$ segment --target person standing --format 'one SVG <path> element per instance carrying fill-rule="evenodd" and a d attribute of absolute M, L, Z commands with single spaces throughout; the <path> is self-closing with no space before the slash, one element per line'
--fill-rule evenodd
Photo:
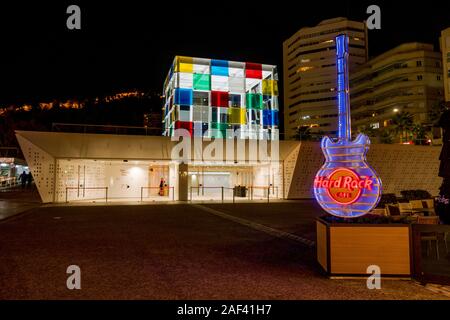
<path fill-rule="evenodd" d="M 159 194 L 160 196 L 164 196 L 164 182 L 165 184 L 164 178 L 161 178 L 161 179 L 159 187 Z"/>
<path fill-rule="evenodd" d="M 27 175 L 27 188 L 31 188 L 32 180 L 33 180 L 31 172 L 30 171 Z"/>

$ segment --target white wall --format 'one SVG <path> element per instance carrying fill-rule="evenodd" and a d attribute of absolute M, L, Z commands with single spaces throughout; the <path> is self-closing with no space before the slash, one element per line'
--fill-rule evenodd
<path fill-rule="evenodd" d="M 440 147 L 406 145 L 394 144 L 373 144 L 370 147 L 367 157 L 367 161 L 375 170 L 382 181 L 383 189 L 383 193 L 394 193 L 400 196 L 400 191 L 411 189 L 419 189 L 426 190 L 433 196 L 437 195 L 443 178 L 438 177 Z M 285 161 L 285 184 L 288 188 L 286 194 L 286 198 L 290 199 L 307 198 L 313 198 L 312 186 L 315 175 L 324 161 L 320 143 L 308 142 L 302 142 L 296 160 Z M 294 156 L 296 151 L 291 152 Z"/>
<path fill-rule="evenodd" d="M 148 186 L 149 169 L 149 165 L 138 165 L 110 162 L 105 165 L 105 180 L 108 187 L 108 198 L 140 198 L 141 192 L 141 187 L 145 187 Z M 144 189 L 143 197 L 147 196 L 148 190 Z"/>

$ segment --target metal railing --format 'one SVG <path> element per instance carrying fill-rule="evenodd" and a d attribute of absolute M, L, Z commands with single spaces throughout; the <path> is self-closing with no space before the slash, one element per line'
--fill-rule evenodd
<path fill-rule="evenodd" d="M 278 187 L 270 186 L 265 187 L 259 186 L 251 186 L 247 187 L 243 186 L 241 187 L 246 188 L 247 194 L 244 198 L 247 198 L 252 201 L 254 200 L 254 189 L 259 189 L 268 191 L 267 192 L 267 194 L 263 196 L 267 199 L 267 203 L 271 202 L 270 201 L 270 195 L 272 190 L 272 194 L 276 193 L 276 197 L 274 198 L 278 199 Z M 198 191 L 202 188 L 202 195 L 204 195 L 204 189 L 220 189 L 221 191 L 221 201 L 223 204 L 225 199 L 224 195 L 224 191 L 227 190 L 232 190 L 232 202 L 235 203 L 237 195 L 236 197 L 235 189 L 236 187 L 233 188 L 221 186 L 222 187 L 207 187 L 203 186 L 195 187 L 191 186 L 190 189 L 190 200 L 192 203 L 193 199 L 193 189 L 197 189 Z"/>
<path fill-rule="evenodd" d="M 68 197 L 68 190 L 83 190 L 83 198 L 85 194 L 84 193 L 85 190 L 99 190 L 104 189 L 105 191 L 105 202 L 108 202 L 108 187 L 66 187 L 66 203 L 68 203 L 69 202 Z M 90 199 L 88 200 L 92 200 L 94 199 Z"/>
<path fill-rule="evenodd" d="M 278 199 L 278 187 L 272 186 L 251 186 L 249 187 L 248 187 L 250 191 L 250 200 L 253 200 L 254 198 L 254 191 L 255 189 L 260 190 L 267 190 L 267 201 L 269 204 L 270 200 L 270 194 L 272 189 L 272 194 L 275 194 L 275 190 L 276 190 L 276 194 L 275 198 Z"/>
<path fill-rule="evenodd" d="M 11 188 L 15 187 L 19 185 L 19 182 L 17 177 L 9 177 L 3 178 L 4 177 L 0 178 L 0 188 L 3 189 Z"/>
<path fill-rule="evenodd" d="M 146 189 L 162 189 L 159 187 L 141 187 L 140 196 L 140 201 L 143 202 L 143 190 Z M 172 200 L 173 202 L 175 200 L 175 196 L 174 187 L 166 186 L 168 187 L 162 187 L 167 190 L 168 188 L 169 192 L 168 197 L 170 197 L 170 190 L 172 190 Z"/>

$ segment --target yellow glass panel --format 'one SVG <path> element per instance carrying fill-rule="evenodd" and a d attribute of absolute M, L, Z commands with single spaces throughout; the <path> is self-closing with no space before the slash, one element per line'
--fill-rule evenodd
<path fill-rule="evenodd" d="M 238 109 L 240 110 L 240 124 L 242 125 L 246 124 L 246 110 L 247 109 L 243 108 Z"/>
<path fill-rule="evenodd" d="M 241 122 L 241 115 L 240 108 L 228 108 L 228 122 L 231 124 L 240 124 Z"/>
<path fill-rule="evenodd" d="M 180 72 L 193 73 L 193 58 L 189 57 L 177 56 L 176 59 L 175 72 Z"/>
<path fill-rule="evenodd" d="M 262 81 L 262 89 L 263 95 L 273 95 L 278 96 L 278 88 L 277 81 L 275 80 L 271 80 L 267 79 Z"/>
<path fill-rule="evenodd" d="M 271 95 L 271 89 L 270 80 L 263 80 L 262 83 L 262 91 L 263 95 Z"/>
<path fill-rule="evenodd" d="M 278 86 L 278 81 L 274 80 L 272 80 L 272 85 L 273 95 L 277 96 L 279 95 Z"/>

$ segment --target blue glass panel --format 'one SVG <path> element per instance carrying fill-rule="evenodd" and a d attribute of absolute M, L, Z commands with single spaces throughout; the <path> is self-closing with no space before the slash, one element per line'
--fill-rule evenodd
<path fill-rule="evenodd" d="M 271 110 L 272 116 L 271 123 L 272 121 L 271 125 L 276 126 L 278 126 L 279 122 L 277 121 L 279 121 L 278 116 L 278 110 Z"/>
<path fill-rule="evenodd" d="M 265 125 L 270 125 L 271 123 L 271 114 L 270 110 L 263 110 L 263 115 L 262 124 Z"/>
<path fill-rule="evenodd" d="M 211 66 L 211 74 L 213 75 L 228 76 L 228 67 L 223 67 Z"/>
<path fill-rule="evenodd" d="M 181 105 L 189 106 L 193 104 L 193 90 L 191 89 L 177 88 L 176 87 L 174 97 L 175 99 L 174 104 Z"/>
<path fill-rule="evenodd" d="M 241 95 L 234 94 L 230 94 L 229 96 L 230 104 L 231 107 L 240 107 L 242 106 L 241 101 Z"/>
<path fill-rule="evenodd" d="M 211 62 L 211 66 L 226 67 L 228 68 L 228 61 L 226 60 L 222 60 L 212 59 Z"/>
<path fill-rule="evenodd" d="M 229 74 L 228 65 L 228 61 L 224 60 L 211 60 L 211 74 L 214 75 L 228 76 Z"/>

